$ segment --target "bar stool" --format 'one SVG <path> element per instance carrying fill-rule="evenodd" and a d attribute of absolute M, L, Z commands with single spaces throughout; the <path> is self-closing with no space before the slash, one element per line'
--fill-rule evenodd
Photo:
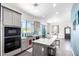
<path fill-rule="evenodd" d="M 47 51 L 48 52 L 48 56 L 56 56 L 56 45 L 54 41 L 53 44 L 51 44 L 50 48 L 49 46 Z"/>
<path fill-rule="evenodd" d="M 60 40 L 58 39 L 56 39 L 54 43 L 49 47 L 48 48 L 47 52 L 48 50 L 48 56 L 56 56 L 56 52 L 57 48 L 60 48 Z"/>
<path fill-rule="evenodd" d="M 57 39 L 55 40 L 56 48 L 60 48 L 60 41 L 61 40 Z"/>

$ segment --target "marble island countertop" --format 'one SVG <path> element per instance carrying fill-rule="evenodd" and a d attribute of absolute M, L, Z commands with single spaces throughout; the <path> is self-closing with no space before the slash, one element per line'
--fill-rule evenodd
<path fill-rule="evenodd" d="M 31 42 L 36 43 L 46 45 L 50 46 L 57 38 L 58 37 L 54 37 L 49 39 L 47 38 L 41 38 L 37 40 Z"/>

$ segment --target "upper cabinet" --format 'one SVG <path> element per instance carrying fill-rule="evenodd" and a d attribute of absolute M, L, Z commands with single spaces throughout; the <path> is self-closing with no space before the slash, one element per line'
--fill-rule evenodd
<path fill-rule="evenodd" d="M 21 15 L 18 13 L 14 12 L 12 13 L 13 17 L 13 25 L 16 26 L 21 26 Z"/>
<path fill-rule="evenodd" d="M 3 19 L 4 23 L 3 21 L 4 25 L 13 25 L 12 22 L 13 22 L 12 17 L 12 11 L 8 9 L 4 8 L 3 9 Z"/>
<path fill-rule="evenodd" d="M 4 25 L 9 25 L 16 26 L 20 26 L 21 28 L 21 14 L 12 10 L 11 10 L 7 8 L 3 8 L 3 21 Z"/>

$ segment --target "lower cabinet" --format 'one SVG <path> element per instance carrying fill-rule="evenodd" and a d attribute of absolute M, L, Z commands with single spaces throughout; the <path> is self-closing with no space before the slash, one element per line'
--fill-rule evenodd
<path fill-rule="evenodd" d="M 32 45 L 33 37 L 29 37 L 28 41 L 29 39 L 29 43 L 28 47 L 32 47 Z"/>
<path fill-rule="evenodd" d="M 32 42 L 33 38 L 27 38 L 22 40 L 22 46 L 21 44 L 22 51 L 27 49 L 31 47 L 32 47 Z"/>
<path fill-rule="evenodd" d="M 47 56 L 47 47 L 44 46 L 36 43 L 33 43 L 33 56 Z"/>
<path fill-rule="evenodd" d="M 27 39 L 23 39 L 22 42 L 22 46 L 21 44 L 22 51 L 27 49 L 28 47 L 28 40 Z"/>

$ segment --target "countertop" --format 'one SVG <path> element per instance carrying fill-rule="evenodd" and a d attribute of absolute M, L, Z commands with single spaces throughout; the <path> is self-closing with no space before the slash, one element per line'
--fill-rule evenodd
<path fill-rule="evenodd" d="M 50 46 L 57 38 L 58 37 L 53 37 L 49 39 L 47 38 L 41 38 L 37 40 L 31 42 L 36 43 L 46 45 Z"/>

